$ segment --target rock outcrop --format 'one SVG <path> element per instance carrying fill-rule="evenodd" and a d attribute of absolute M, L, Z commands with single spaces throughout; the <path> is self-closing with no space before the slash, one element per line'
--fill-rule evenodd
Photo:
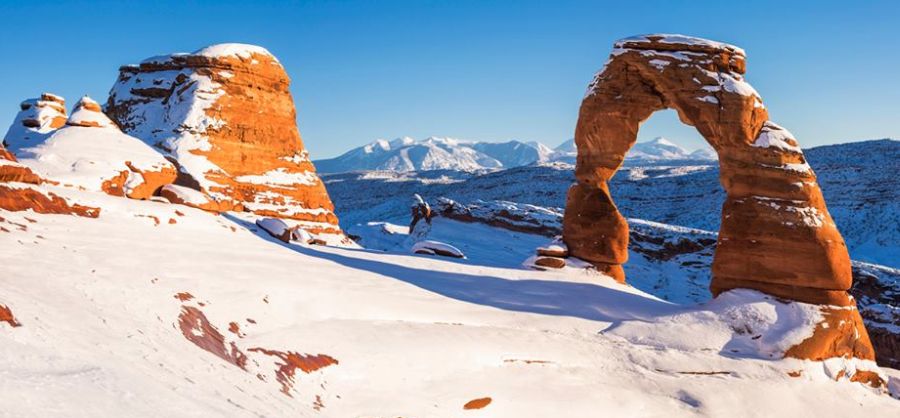
<path fill-rule="evenodd" d="M 635 143 L 640 124 L 658 110 L 674 108 L 683 122 L 696 128 L 719 155 L 721 181 L 727 193 L 713 266 L 711 289 L 714 295 L 736 288 L 756 289 L 775 296 L 813 304 L 835 305 L 839 308 L 825 308 L 826 317 L 845 321 L 846 327 L 819 327 L 814 336 L 787 354 L 816 359 L 845 356 L 871 360 L 875 357 L 854 301 L 847 293 L 852 281 L 848 251 L 826 207 L 815 177 L 795 139 L 789 132 L 771 121 L 759 95 L 744 79 L 745 54 L 742 49 L 722 43 L 677 35 L 646 35 L 618 40 L 607 64 L 594 78 L 582 103 L 575 138 L 578 149 L 575 184 L 569 190 L 562 234 L 571 255 L 586 260 L 617 279 L 624 280 L 622 265 L 628 260 L 628 224 L 616 207 L 608 188 L 608 182 L 622 164 L 626 154 Z"/>
<path fill-rule="evenodd" d="M 440 216 L 464 222 L 478 222 L 514 231 L 553 236 L 561 234 L 560 223 L 561 215 L 558 211 L 548 208 L 532 205 L 506 201 L 489 201 L 477 200 L 466 205 L 447 198 L 442 197 L 437 200 L 436 211 Z"/>
<path fill-rule="evenodd" d="M 4 146 L 15 153 L 22 148 L 36 145 L 43 141 L 50 133 L 66 124 L 67 116 L 65 101 L 62 97 L 49 93 L 44 93 L 38 98 L 28 99 L 20 103 L 20 110 L 3 139 Z"/>
<path fill-rule="evenodd" d="M 15 156 L 0 145 L 0 209 L 12 211 L 23 211 L 30 210 L 37 213 L 60 214 L 68 214 L 95 218 L 100 214 L 100 209 L 69 202 L 67 199 L 38 187 L 45 181 L 29 168 L 17 162 Z"/>
<path fill-rule="evenodd" d="M 278 60 L 262 47 L 237 44 L 224 44 L 207 47 L 190 54 L 174 54 L 150 58 L 138 64 L 120 67 L 120 76 L 111 91 L 106 110 L 124 131 L 163 151 L 180 166 L 178 184 L 200 190 L 225 208 L 243 209 L 259 215 L 287 219 L 314 234 L 329 234 L 343 237 L 328 194 L 305 150 L 296 123 L 296 113 L 289 89 L 290 80 Z"/>
<path fill-rule="evenodd" d="M 424 240 L 430 232 L 432 220 L 434 213 L 428 203 L 419 195 L 415 194 L 413 198 L 413 203 L 410 208 L 411 216 L 411 220 L 409 228 L 409 238 L 411 243 L 413 243 Z"/>
<path fill-rule="evenodd" d="M 20 131 L 24 136 L 7 135 L 7 141 L 18 145 L 14 151 L 21 162 L 45 178 L 61 185 L 138 199 L 146 199 L 155 194 L 161 186 L 174 182 L 177 176 L 175 166 L 160 153 L 136 138 L 125 134 L 103 113 L 99 104 L 86 96 L 79 100 L 72 113 L 60 128 L 45 131 L 42 137 L 29 136 L 29 131 Z M 51 107 L 55 111 L 55 104 L 64 102 L 57 96 L 51 96 L 57 99 Z"/>
<path fill-rule="evenodd" d="M 234 202 L 230 202 L 216 201 L 201 191 L 185 186 L 174 184 L 166 184 L 160 190 L 159 195 L 174 204 L 180 204 L 212 212 L 237 211 L 243 210 L 242 205 L 234 205 Z"/>

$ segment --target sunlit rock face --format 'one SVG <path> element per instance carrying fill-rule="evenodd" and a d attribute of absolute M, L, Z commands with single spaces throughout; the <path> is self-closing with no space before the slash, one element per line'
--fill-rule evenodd
<path fill-rule="evenodd" d="M 51 133 L 67 123 L 67 115 L 64 98 L 51 93 L 43 93 L 40 97 L 25 100 L 19 104 L 19 111 L 10 127 L 3 138 L 3 145 L 9 150 L 15 153 L 20 149 L 38 144 Z"/>
<path fill-rule="evenodd" d="M 295 107 L 289 89 L 290 80 L 278 60 L 264 48 L 240 44 L 223 44 L 207 47 L 189 54 L 174 54 L 150 58 L 137 65 L 123 66 L 106 105 L 106 111 L 124 131 L 163 151 L 180 166 L 178 184 L 201 191 L 217 202 L 215 206 L 227 210 L 245 210 L 261 215 L 287 219 L 312 233 L 342 237 L 331 201 L 303 145 L 296 123 Z"/>
<path fill-rule="evenodd" d="M 727 193 L 713 267 L 712 293 L 716 295 L 733 288 L 749 288 L 801 302 L 844 307 L 840 312 L 828 309 L 826 317 L 847 326 L 821 326 L 814 337 L 787 353 L 790 357 L 817 358 L 844 356 L 873 360 L 874 354 L 854 301 L 847 293 L 852 281 L 848 249 L 828 212 L 814 173 L 805 159 L 796 139 L 785 129 L 770 121 L 761 97 L 744 79 L 745 51 L 732 45 L 679 35 L 647 35 L 618 40 L 605 67 L 594 78 L 581 105 L 575 140 L 578 150 L 576 169 L 577 182 L 569 191 L 564 221 L 564 239 L 571 255 L 588 261 L 617 279 L 625 280 L 621 265 L 627 261 L 628 225 L 616 207 L 607 183 L 622 164 L 627 152 L 635 144 L 639 125 L 657 111 L 669 108 L 675 109 L 684 123 L 696 127 L 719 155 L 721 181 Z"/>
<path fill-rule="evenodd" d="M 85 206 L 71 202 L 67 199 L 45 190 L 39 186 L 46 181 L 29 168 L 19 163 L 11 152 L 0 146 L 0 209 L 11 211 L 30 211 L 38 213 L 67 214 L 88 217 L 97 217 L 101 209 Z"/>

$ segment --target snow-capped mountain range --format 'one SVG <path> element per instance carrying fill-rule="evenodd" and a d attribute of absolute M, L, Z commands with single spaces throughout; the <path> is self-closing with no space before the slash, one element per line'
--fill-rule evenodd
<path fill-rule="evenodd" d="M 408 216 L 406 198 L 417 192 L 425 197 L 445 196 L 463 202 L 477 200 L 503 200 L 548 207 L 561 208 L 565 206 L 567 190 L 574 180 L 572 165 L 555 163 L 482 173 L 473 173 L 449 170 L 413 173 L 373 172 L 333 174 L 325 175 L 323 181 L 336 203 L 336 210 L 345 228 L 374 219 L 398 222 Z M 900 141 L 885 139 L 809 148 L 805 152 L 810 164 L 814 168 L 831 212 L 844 236 L 854 258 L 898 268 L 897 260 L 900 256 L 896 244 L 900 238 L 900 194 L 891 184 L 900 171 Z M 623 167 L 610 183 L 618 208 L 627 216 L 712 231 L 718 230 L 721 219 L 721 206 L 725 198 L 716 162 L 675 160 L 655 161 L 636 160 Z"/>
<path fill-rule="evenodd" d="M 452 170 L 469 171 L 518 167 L 539 163 L 560 162 L 574 163 L 577 152 L 574 141 L 570 139 L 555 148 L 551 148 L 539 142 L 526 142 L 515 140 L 504 142 L 490 142 L 468 141 L 442 137 L 430 137 L 419 141 L 407 136 L 389 141 L 380 139 L 361 147 L 355 148 L 335 158 L 314 161 L 319 172 L 328 173 L 381 170 L 402 172 L 436 170 Z M 625 158 L 632 161 L 699 160 L 716 160 L 715 154 L 709 147 L 690 152 L 665 138 L 659 137 L 652 140 L 636 144 Z"/>

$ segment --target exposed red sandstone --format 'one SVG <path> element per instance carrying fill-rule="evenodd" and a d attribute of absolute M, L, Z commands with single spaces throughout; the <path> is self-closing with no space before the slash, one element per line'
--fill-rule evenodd
<path fill-rule="evenodd" d="M 187 292 L 179 292 L 174 295 L 174 299 L 175 298 L 183 302 L 188 301 L 193 299 L 194 297 L 191 293 Z"/>
<path fill-rule="evenodd" d="M 16 158 L 8 151 L 0 146 L 0 183 L 17 182 L 31 184 L 42 184 L 42 179 L 29 168 L 17 163 Z"/>
<path fill-rule="evenodd" d="M 488 397 L 474 399 L 466 403 L 463 407 L 464 410 L 482 409 L 487 406 L 492 402 L 492 398 Z"/>
<path fill-rule="evenodd" d="M 833 357 L 851 357 L 865 359 L 874 359 L 874 352 L 862 321 L 855 307 L 840 307 L 826 306 L 821 309 L 825 321 L 818 323 L 812 336 L 787 351 L 784 356 L 804 359 L 823 360 Z"/>
<path fill-rule="evenodd" d="M 534 260 L 534 264 L 538 266 L 545 267 L 560 269 L 566 266 L 566 262 L 563 258 L 552 257 L 540 256 Z"/>
<path fill-rule="evenodd" d="M 183 175 L 178 184 L 202 191 L 227 210 L 242 208 L 260 215 L 292 220 L 311 233 L 341 234 L 331 201 L 303 145 L 296 123 L 295 108 L 288 88 L 291 81 L 276 58 L 263 48 L 237 44 L 223 44 L 205 48 L 190 54 L 176 54 L 148 59 L 137 65 L 123 67 L 105 108 L 123 130 L 167 152 L 179 165 Z"/>
<path fill-rule="evenodd" d="M 607 64 L 594 78 L 582 103 L 574 139 L 578 148 L 575 183 L 569 191 L 562 233 L 571 255 L 593 263 L 598 269 L 624 281 L 622 266 L 627 260 L 628 224 L 615 206 L 607 183 L 622 164 L 627 151 L 635 144 L 640 124 L 658 110 L 674 108 L 683 122 L 696 128 L 719 155 L 721 181 L 727 193 L 713 266 L 711 289 L 714 295 L 733 288 L 748 288 L 803 302 L 851 307 L 841 313 L 843 319 L 854 326 L 854 334 L 841 327 L 824 328 L 787 355 L 805 358 L 845 356 L 874 360 L 872 348 L 853 300 L 846 295 L 852 281 L 847 247 L 828 212 L 813 170 L 808 166 L 797 141 L 789 132 L 771 121 L 759 95 L 744 79 L 745 53 L 739 48 L 717 42 L 677 35 L 647 35 L 618 40 Z"/>
<path fill-rule="evenodd" d="M 4 139 L 23 163 L 43 177 L 62 185 L 88 190 L 102 191 L 112 195 L 141 199 L 148 199 L 164 184 L 172 183 L 177 177 L 175 166 L 166 160 L 160 153 L 133 137 L 124 134 L 102 111 L 99 104 L 86 96 L 80 99 L 63 126 L 48 122 L 33 128 L 19 126 L 20 121 L 29 121 L 33 117 L 50 117 L 45 115 L 32 116 L 35 108 L 50 109 L 56 118 L 65 116 L 62 97 L 44 95 L 55 101 L 43 100 L 24 102 L 23 109 Z"/>
<path fill-rule="evenodd" d="M 239 324 L 235 322 L 231 322 L 230 321 L 228 330 L 232 333 L 239 337 L 243 338 L 243 334 L 241 333 Z"/>
<path fill-rule="evenodd" d="M 22 326 L 15 318 L 10 308 L 5 305 L 0 304 L 0 322 L 4 322 L 8 323 L 12 327 L 17 327 Z"/>
<path fill-rule="evenodd" d="M 233 342 L 228 345 L 225 344 L 224 336 L 208 320 L 203 312 L 196 308 L 191 306 L 182 306 L 182 310 L 179 316 L 179 325 L 183 335 L 189 341 L 201 348 L 234 365 L 246 370 L 247 357 Z"/>
<path fill-rule="evenodd" d="M 332 357 L 324 354 L 311 355 L 298 353 L 289 351 L 285 352 L 274 350 L 269 350 L 262 348 L 249 348 L 248 352 L 258 352 L 281 359 L 283 362 L 276 371 L 276 377 L 278 381 L 282 386 L 282 392 L 291 397 L 290 390 L 293 386 L 295 373 L 297 369 L 308 374 L 325 367 L 338 364 L 338 361 Z"/>
<path fill-rule="evenodd" d="M 31 210 L 38 213 L 59 214 L 70 214 L 80 216 L 96 218 L 100 212 L 100 208 L 94 208 L 72 203 L 61 197 L 38 187 L 44 180 L 28 168 L 18 163 L 15 157 L 0 145 L 0 209 L 12 211 L 20 211 Z"/>
<path fill-rule="evenodd" d="M 38 98 L 28 99 L 20 103 L 20 110 L 3 139 L 4 146 L 16 150 L 37 144 L 51 132 L 65 125 L 67 118 L 67 114 L 65 106 L 65 101 L 62 97 L 49 93 L 44 93 Z"/>
<path fill-rule="evenodd" d="M 0 184 L 0 209 L 15 211 L 33 210 L 34 212 L 48 214 L 67 214 L 95 218 L 99 216 L 100 209 L 86 206 L 78 204 L 70 203 L 65 199 L 55 194 L 34 188 L 21 188 Z"/>

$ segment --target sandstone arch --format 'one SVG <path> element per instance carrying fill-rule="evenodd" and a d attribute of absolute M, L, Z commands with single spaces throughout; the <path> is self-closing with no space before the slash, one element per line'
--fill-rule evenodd
<path fill-rule="evenodd" d="M 622 264 L 627 261 L 628 225 L 611 198 L 607 183 L 621 165 L 628 150 L 634 145 L 640 124 L 656 111 L 668 108 L 676 110 L 682 122 L 695 127 L 719 154 L 721 182 L 727 193 L 712 271 L 711 291 L 715 295 L 733 288 L 752 288 L 775 296 L 809 303 L 850 307 L 854 328 L 842 332 L 862 336 L 838 335 L 834 329 L 817 345 L 819 352 L 811 349 L 795 356 L 808 358 L 844 355 L 871 359 L 873 352 L 853 300 L 847 295 L 852 281 L 848 251 L 828 211 L 815 177 L 794 137 L 786 130 L 770 121 L 760 96 L 744 79 L 745 51 L 732 45 L 679 35 L 647 35 L 618 40 L 606 65 L 594 78 L 582 103 L 574 140 L 578 148 L 576 183 L 569 189 L 562 235 L 571 255 L 590 262 L 620 281 L 625 280 Z"/>

